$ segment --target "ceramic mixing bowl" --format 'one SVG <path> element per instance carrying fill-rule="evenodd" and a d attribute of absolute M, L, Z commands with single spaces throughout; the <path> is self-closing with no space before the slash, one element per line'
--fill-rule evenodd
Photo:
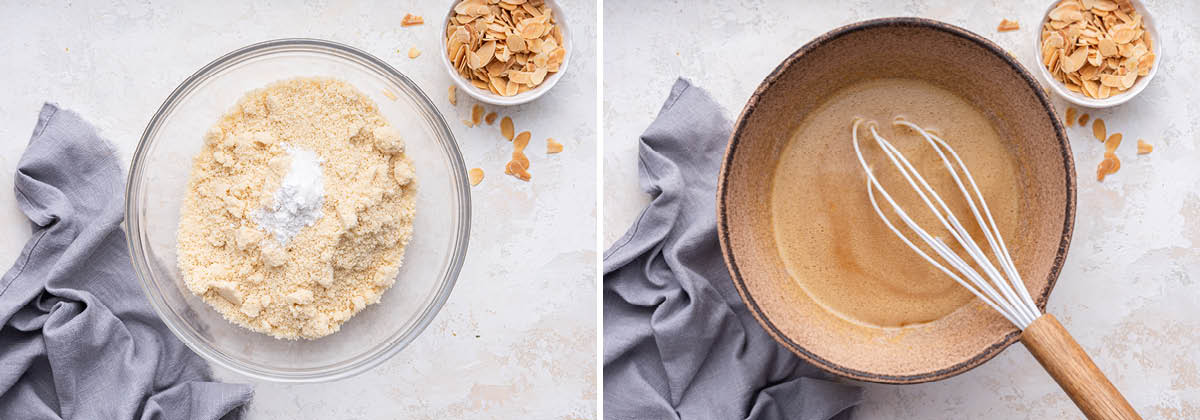
<path fill-rule="evenodd" d="M 940 22 L 916 18 L 886 18 L 852 24 L 826 33 L 797 50 L 770 73 L 750 98 L 735 125 L 718 182 L 718 225 L 720 241 L 732 279 L 748 308 L 779 343 L 820 368 L 845 377 L 874 382 L 909 383 L 941 379 L 964 372 L 992 358 L 1019 338 L 1020 331 L 976 299 L 932 323 L 892 329 L 856 325 L 822 308 L 788 275 L 775 244 L 770 201 L 772 177 L 780 151 L 807 113 L 838 89 L 862 80 L 888 77 L 919 78 L 956 93 L 983 111 L 1019 162 L 1018 173 L 1023 212 L 1012 247 L 1032 247 L 1017 266 L 1037 304 L 1043 308 L 1065 258 L 1075 216 L 1075 172 L 1067 138 L 1044 92 L 1025 69 L 996 44 L 966 30 Z M 846 180 L 861 185 L 866 195 L 865 178 Z"/>

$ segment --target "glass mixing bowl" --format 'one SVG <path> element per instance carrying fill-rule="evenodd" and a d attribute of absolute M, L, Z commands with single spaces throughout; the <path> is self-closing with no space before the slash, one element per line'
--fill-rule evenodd
<path fill-rule="evenodd" d="M 232 52 L 201 68 L 174 90 L 151 119 L 134 154 L 127 183 L 125 227 L 134 267 L 149 301 L 166 325 L 191 349 L 213 363 L 251 377 L 281 382 L 309 382 L 333 380 L 358 374 L 385 361 L 411 343 L 432 320 L 450 294 L 464 260 L 470 223 L 470 195 L 464 162 L 449 127 L 426 95 L 408 78 L 378 58 L 353 48 L 332 42 L 312 39 L 283 39 L 259 43 Z M 193 156 L 201 149 L 203 133 L 245 93 L 275 81 L 300 76 L 325 76 L 347 81 L 372 98 L 386 119 L 405 136 L 407 153 L 414 163 L 418 184 L 414 232 L 395 284 L 383 295 L 380 303 L 369 306 L 345 323 L 339 332 L 316 340 L 283 341 L 238 327 L 185 288 L 176 261 L 176 235 Z"/>

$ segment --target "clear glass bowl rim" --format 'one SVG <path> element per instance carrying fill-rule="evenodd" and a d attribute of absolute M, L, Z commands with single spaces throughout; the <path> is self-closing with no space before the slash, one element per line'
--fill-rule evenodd
<path fill-rule="evenodd" d="M 444 305 L 455 285 L 465 259 L 471 221 L 471 202 L 464 160 L 448 124 L 429 98 L 413 81 L 379 58 L 353 47 L 332 41 L 307 38 L 287 38 L 264 41 L 243 47 L 226 54 L 203 66 L 174 89 L 150 119 L 135 149 L 128 173 L 125 194 L 125 218 L 122 224 L 135 273 L 146 297 L 156 313 L 172 333 L 193 351 L 213 363 L 248 377 L 277 382 L 319 382 L 337 380 L 356 375 L 377 366 L 397 354 L 423 332 Z M 144 163 L 151 142 L 164 120 L 181 100 L 207 80 L 228 68 L 247 60 L 274 53 L 300 51 L 324 54 L 354 62 L 394 84 L 402 93 L 411 95 L 429 123 L 444 152 L 451 156 L 451 181 L 461 204 L 457 210 L 458 225 L 452 234 L 453 250 L 435 297 L 421 314 L 413 328 L 395 333 L 381 344 L 376 350 L 319 370 L 292 371 L 245 364 L 208 346 L 190 330 L 178 325 L 180 315 L 167 305 L 152 276 L 142 239 L 138 208 Z"/>

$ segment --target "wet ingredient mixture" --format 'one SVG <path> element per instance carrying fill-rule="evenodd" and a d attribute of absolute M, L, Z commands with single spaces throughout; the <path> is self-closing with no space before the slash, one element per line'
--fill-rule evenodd
<path fill-rule="evenodd" d="M 904 79 L 878 79 L 858 83 L 838 91 L 806 117 L 783 150 L 773 177 L 771 201 L 774 232 L 779 252 L 791 277 L 819 304 L 840 317 L 854 323 L 874 327 L 898 327 L 934 321 L 958 309 L 973 298 L 971 293 L 915 254 L 880 221 L 868 199 L 866 180 L 854 152 L 849 128 L 857 117 L 878 122 L 879 134 L 893 143 L 943 196 L 955 214 L 971 215 L 964 198 L 948 192 L 957 190 L 936 154 L 917 133 L 890 124 L 898 114 L 927 129 L 933 129 L 956 149 L 976 179 L 1015 261 L 1023 258 L 1019 237 L 1013 233 L 1019 225 L 1017 162 L 985 115 L 958 95 L 924 81 Z M 860 144 L 884 186 L 920 225 L 937 235 L 940 225 L 908 185 L 886 159 L 865 130 L 860 130 Z M 963 221 L 975 237 L 983 237 L 973 221 Z M 954 243 L 946 232 L 945 241 Z"/>
<path fill-rule="evenodd" d="M 234 324 L 281 339 L 318 338 L 335 332 L 352 316 L 374 302 L 394 283 L 412 232 L 416 188 L 412 163 L 406 155 L 402 135 L 383 118 L 373 101 L 351 85 L 335 79 L 299 78 L 281 81 L 248 93 L 205 134 L 203 148 L 194 159 L 178 232 L 178 263 L 187 287 Z"/>

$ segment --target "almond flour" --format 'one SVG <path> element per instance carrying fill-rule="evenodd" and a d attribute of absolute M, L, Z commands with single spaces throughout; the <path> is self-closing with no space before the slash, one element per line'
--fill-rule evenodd
<path fill-rule="evenodd" d="M 178 232 L 178 263 L 187 287 L 234 324 L 281 339 L 315 339 L 338 331 L 343 322 L 376 301 L 394 282 L 412 233 L 416 188 L 413 168 L 399 133 L 380 115 L 375 102 L 344 81 L 319 78 L 298 78 L 278 82 L 248 93 L 205 134 L 203 148 L 194 159 Z"/>

